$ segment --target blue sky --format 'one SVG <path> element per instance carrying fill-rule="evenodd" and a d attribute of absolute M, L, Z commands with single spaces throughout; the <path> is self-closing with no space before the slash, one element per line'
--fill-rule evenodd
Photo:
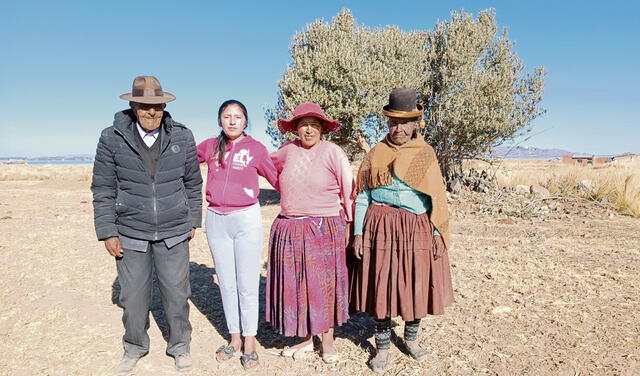
<path fill-rule="evenodd" d="M 267 145 L 271 142 L 264 132 L 264 110 L 275 103 L 278 80 L 290 62 L 288 48 L 293 35 L 318 18 L 329 20 L 343 8 L 349 8 L 359 23 L 370 27 L 396 25 L 404 30 L 432 29 L 436 22 L 450 19 L 450 11 L 463 9 L 476 15 L 480 9 L 494 8 L 499 26 L 508 28 L 518 54 L 528 69 L 542 65 L 548 73 L 543 105 L 549 111 L 533 122 L 535 136 L 524 144 L 533 146 L 599 154 L 614 154 L 627 151 L 640 152 L 640 78 L 640 6 L 635 2 L 547 1 L 529 2 L 507 1 L 427 1 L 405 2 L 375 1 L 272 2 L 156 1 L 23 1 L 3 1 L 0 7 L 3 20 L 0 24 L 0 131 L 0 156 L 23 156 L 30 157 L 72 154 L 93 154 L 100 130 L 112 124 L 113 114 L 128 105 L 117 96 L 130 90 L 132 79 L 138 75 L 156 75 L 165 89 L 178 97 L 167 106 L 174 118 L 190 127 L 198 141 L 217 134 L 216 113 L 220 103 L 229 97 L 241 100 L 247 105 L 252 125 L 251 134 Z"/>

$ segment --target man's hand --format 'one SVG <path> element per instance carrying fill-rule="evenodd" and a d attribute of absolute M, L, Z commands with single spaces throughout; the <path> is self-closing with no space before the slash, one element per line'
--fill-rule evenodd
<path fill-rule="evenodd" d="M 112 257 L 123 257 L 123 253 L 120 242 L 118 237 L 112 237 L 104 240 L 104 244 L 106 249 Z"/>
<path fill-rule="evenodd" d="M 362 235 L 355 235 L 352 243 L 354 256 L 359 260 L 363 259 L 362 258 L 363 252 L 363 244 Z"/>
<path fill-rule="evenodd" d="M 196 232 L 196 228 L 194 228 L 196 227 L 192 228 L 190 238 L 189 236 L 189 241 L 191 241 L 195 236 Z"/>

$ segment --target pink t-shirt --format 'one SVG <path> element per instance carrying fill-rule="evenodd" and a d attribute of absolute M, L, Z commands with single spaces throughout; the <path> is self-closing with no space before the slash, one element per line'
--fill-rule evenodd
<path fill-rule="evenodd" d="M 206 187 L 206 198 L 212 210 L 224 214 L 239 210 L 256 203 L 260 192 L 258 175 L 265 177 L 277 190 L 278 181 L 277 172 L 272 162 L 266 147 L 250 136 L 246 136 L 236 143 L 229 142 L 227 144 L 224 162 L 222 166 L 218 163 L 218 157 L 214 156 L 217 138 L 210 138 L 200 143 L 197 147 L 198 159 L 200 163 L 207 162 L 208 166 L 208 171 Z"/>
<path fill-rule="evenodd" d="M 341 215 L 341 210 L 346 220 L 351 223 L 353 216 L 353 200 L 351 196 L 354 186 L 353 175 L 349 161 L 343 150 L 335 144 L 328 141 L 323 141 L 309 149 L 302 148 L 300 140 L 296 140 L 285 144 L 277 151 L 271 154 L 271 158 L 279 174 L 278 183 L 280 187 L 281 198 L 280 202 L 282 215 L 291 216 L 320 216 L 325 217 Z"/>

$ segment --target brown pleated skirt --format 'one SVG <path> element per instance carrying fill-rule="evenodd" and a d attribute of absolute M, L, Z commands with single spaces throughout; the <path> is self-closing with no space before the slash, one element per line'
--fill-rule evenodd
<path fill-rule="evenodd" d="M 364 253 L 361 261 L 351 257 L 349 264 L 349 290 L 350 307 L 352 311 L 366 312 L 377 319 L 392 318 L 400 315 L 404 321 L 410 321 L 424 317 L 429 314 L 434 315 L 444 314 L 444 308 L 454 302 L 448 253 L 440 236 L 433 236 L 434 227 L 429 218 L 428 214 L 416 215 L 402 209 L 372 204 L 368 208 L 364 223 L 363 242 Z M 435 261 L 433 255 L 434 247 L 441 247 L 440 257 Z"/>

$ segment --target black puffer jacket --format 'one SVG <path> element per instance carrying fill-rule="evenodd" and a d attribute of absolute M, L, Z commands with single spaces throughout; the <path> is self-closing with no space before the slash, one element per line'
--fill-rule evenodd
<path fill-rule="evenodd" d="M 95 229 L 98 239 L 101 240 L 121 234 L 129 237 L 147 240 L 158 240 L 184 234 L 193 228 L 201 226 L 202 195 L 201 197 L 202 179 L 197 158 L 195 142 L 191 131 L 183 125 L 173 121 L 168 112 L 165 112 L 162 122 L 160 140 L 160 152 L 155 179 L 151 178 L 146 169 L 135 138 L 136 124 L 132 110 L 126 110 L 115 114 L 114 125 L 103 130 L 97 147 L 93 171 L 92 185 Z"/>

